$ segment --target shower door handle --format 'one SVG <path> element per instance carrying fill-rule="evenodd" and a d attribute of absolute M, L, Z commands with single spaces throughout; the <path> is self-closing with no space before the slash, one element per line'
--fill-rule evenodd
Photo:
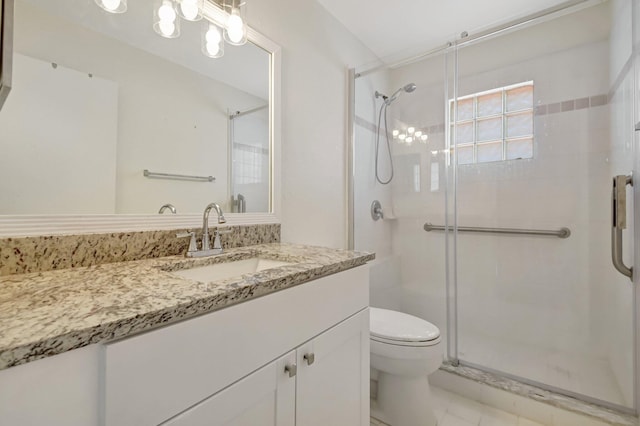
<path fill-rule="evenodd" d="M 622 274 L 633 280 L 633 268 L 628 267 L 624 264 L 623 259 L 622 230 L 626 229 L 626 203 L 627 199 L 626 192 L 626 185 L 633 185 L 632 175 L 618 175 L 613 178 L 612 199 L 612 232 L 611 236 L 612 252 L 612 261 L 615 268 Z"/>

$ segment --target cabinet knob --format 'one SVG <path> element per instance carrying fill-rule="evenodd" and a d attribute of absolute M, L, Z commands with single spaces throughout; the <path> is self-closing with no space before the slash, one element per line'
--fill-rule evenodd
<path fill-rule="evenodd" d="M 315 361 L 315 354 L 313 353 L 308 353 L 303 356 L 304 360 L 306 360 L 306 361 L 308 365 L 312 365 Z"/>
<path fill-rule="evenodd" d="M 297 375 L 297 366 L 294 364 L 290 364 L 292 365 L 286 365 L 284 370 L 289 376 L 291 378 Z"/>

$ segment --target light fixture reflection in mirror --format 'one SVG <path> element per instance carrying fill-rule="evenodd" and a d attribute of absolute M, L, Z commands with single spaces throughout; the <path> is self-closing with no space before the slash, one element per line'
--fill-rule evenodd
<path fill-rule="evenodd" d="M 116 14 L 118 13 L 122 13 L 126 12 L 127 8 L 127 0 L 95 0 L 96 4 L 100 7 L 107 12 Z"/>
<path fill-rule="evenodd" d="M 154 3 L 154 30 L 163 37 L 168 38 L 177 38 L 180 34 L 180 21 L 175 10 L 174 0 L 156 0 Z"/>
<path fill-rule="evenodd" d="M 221 58 L 224 54 L 224 43 L 222 37 L 222 29 L 216 25 L 207 21 L 202 24 L 202 51 L 204 55 L 213 58 Z"/>

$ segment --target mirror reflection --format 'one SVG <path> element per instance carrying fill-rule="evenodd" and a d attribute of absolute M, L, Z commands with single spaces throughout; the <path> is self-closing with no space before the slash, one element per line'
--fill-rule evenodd
<path fill-rule="evenodd" d="M 91 0 L 15 0 L 13 89 L 0 113 L 0 214 L 157 214 L 164 205 L 163 214 L 200 213 L 209 202 L 217 202 L 228 212 L 269 212 L 270 142 L 269 86 L 270 53 L 249 42 L 240 46 L 221 43 L 224 55 L 214 59 L 208 20 L 191 22 L 178 18 L 179 34 L 176 38 L 161 37 L 154 29 L 156 0 L 128 1 L 126 13 L 116 14 L 108 13 Z"/>

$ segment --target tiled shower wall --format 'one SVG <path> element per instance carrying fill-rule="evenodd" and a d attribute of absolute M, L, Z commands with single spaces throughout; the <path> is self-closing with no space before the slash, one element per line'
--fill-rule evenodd
<path fill-rule="evenodd" d="M 396 225 L 395 214 L 391 196 L 391 185 L 381 185 L 375 181 L 375 158 L 376 132 L 382 99 L 374 97 L 376 91 L 389 95 L 396 89 L 390 86 L 388 71 L 361 77 L 356 80 L 355 131 L 354 208 L 354 246 L 356 250 L 374 251 L 377 259 L 371 263 L 371 295 L 370 302 L 372 306 L 397 309 L 400 281 L 398 257 L 394 256 L 391 243 L 393 230 Z M 391 171 L 384 134 L 382 129 L 379 144 L 379 171 L 382 181 L 387 180 Z M 371 204 L 375 199 L 381 202 L 385 217 L 383 220 L 374 221 L 371 216 Z"/>

